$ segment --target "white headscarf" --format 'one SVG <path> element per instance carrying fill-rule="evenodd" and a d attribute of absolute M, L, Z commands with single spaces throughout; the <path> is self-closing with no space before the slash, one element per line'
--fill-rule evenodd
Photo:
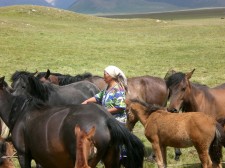
<path fill-rule="evenodd" d="M 126 89 L 127 87 L 127 79 L 125 75 L 118 67 L 110 65 L 110 66 L 107 67 L 103 70 L 106 72 L 112 77 L 116 79 L 119 83 L 120 85 Z"/>

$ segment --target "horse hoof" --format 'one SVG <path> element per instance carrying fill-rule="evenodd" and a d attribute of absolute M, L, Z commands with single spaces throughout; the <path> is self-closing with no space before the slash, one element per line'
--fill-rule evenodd
<path fill-rule="evenodd" d="M 181 160 L 180 159 L 180 156 L 175 156 L 174 160 L 175 159 L 177 161 Z"/>
<path fill-rule="evenodd" d="M 156 163 L 155 157 L 151 155 L 150 156 L 146 158 L 146 161 L 153 163 Z"/>

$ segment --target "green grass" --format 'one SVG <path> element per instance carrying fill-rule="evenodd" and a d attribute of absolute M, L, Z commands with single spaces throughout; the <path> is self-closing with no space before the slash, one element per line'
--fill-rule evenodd
<path fill-rule="evenodd" d="M 57 9 L 33 6 L 12 6 L 14 7 L 0 7 L 0 76 L 6 76 L 7 81 L 10 82 L 10 77 L 16 70 L 41 71 L 45 71 L 49 68 L 53 72 L 57 72 L 74 75 L 79 73 L 90 72 L 97 75 L 102 75 L 105 67 L 111 64 L 120 67 L 128 77 L 148 75 L 163 77 L 169 69 L 174 69 L 178 71 L 188 72 L 195 68 L 196 70 L 191 80 L 197 82 L 213 86 L 224 83 L 225 79 L 225 20 L 217 17 L 211 17 L 207 18 L 170 20 L 166 21 L 162 20 L 144 19 L 119 19 L 101 18 L 87 15 L 83 15 Z M 173 160 L 174 155 L 173 148 L 168 148 L 168 162 L 171 167 L 192 167 L 199 166 L 199 160 L 193 148 L 182 150 L 183 154 L 179 163 Z M 135 134 L 142 139 L 146 146 L 150 151 L 150 144 L 144 136 L 144 129 L 139 123 L 135 128 Z M 155 165 L 145 161 L 145 167 L 155 167 Z"/>

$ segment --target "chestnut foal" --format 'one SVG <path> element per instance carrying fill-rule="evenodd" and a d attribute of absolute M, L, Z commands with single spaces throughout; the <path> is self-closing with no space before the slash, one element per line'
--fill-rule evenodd
<path fill-rule="evenodd" d="M 79 126 L 77 124 L 74 130 L 76 137 L 76 159 L 75 168 L 91 168 L 88 164 L 88 159 L 91 152 L 94 146 L 93 140 L 92 139 L 95 133 L 96 129 L 97 128 L 93 127 L 91 129 L 87 134 L 85 131 L 81 130 Z"/>

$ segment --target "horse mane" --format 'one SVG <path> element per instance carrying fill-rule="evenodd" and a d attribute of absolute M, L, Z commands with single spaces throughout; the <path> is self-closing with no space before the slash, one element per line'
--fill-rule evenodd
<path fill-rule="evenodd" d="M 17 71 L 12 75 L 11 79 L 13 83 L 20 78 L 22 78 L 29 86 L 30 84 L 31 89 L 30 94 L 35 97 L 42 100 L 44 102 L 48 100 L 49 96 L 51 90 L 54 90 L 53 86 L 50 84 L 45 84 L 38 80 L 34 75 L 35 74 L 30 73 L 26 71 Z"/>
<path fill-rule="evenodd" d="M 145 111 L 149 114 L 150 114 L 156 111 L 160 110 L 164 110 L 165 108 L 156 104 L 149 104 L 145 102 L 138 99 L 131 99 L 130 101 L 133 103 L 137 103 L 143 106 L 148 110 Z"/>
<path fill-rule="evenodd" d="M 35 74 L 36 73 L 32 73 L 27 71 L 17 71 L 13 73 L 10 80 L 13 82 L 14 82 L 19 79 L 21 75 L 30 76 L 34 76 Z"/>
<path fill-rule="evenodd" d="M 35 76 L 39 79 L 40 79 L 45 76 L 47 72 L 38 72 L 37 76 Z M 49 74 L 56 76 L 63 76 L 63 74 L 59 73 L 52 72 Z"/>
<path fill-rule="evenodd" d="M 30 85 L 32 89 L 31 90 L 31 95 L 35 97 L 44 101 L 45 103 L 48 99 L 50 94 L 50 91 L 54 90 L 53 86 L 51 84 L 43 83 L 37 79 L 37 78 L 33 76 L 29 76 L 28 78 Z"/>
<path fill-rule="evenodd" d="M 15 124 L 19 117 L 23 116 L 31 109 L 42 109 L 47 107 L 47 105 L 42 101 L 41 100 L 30 97 L 22 96 L 14 96 L 13 98 L 11 110 L 9 116 L 9 126 L 10 132 L 13 129 Z"/>
<path fill-rule="evenodd" d="M 79 74 L 75 76 L 67 75 L 63 75 L 59 76 L 58 75 L 59 85 L 65 85 L 80 81 L 81 81 L 88 78 L 92 77 L 92 74 L 88 72 L 87 73 L 81 74 Z"/>
<path fill-rule="evenodd" d="M 171 86 L 177 85 L 179 83 L 185 78 L 185 74 L 181 72 L 177 72 L 177 73 L 170 75 L 172 76 L 167 77 L 166 81 L 165 79 L 167 87 L 169 88 Z"/>
<path fill-rule="evenodd" d="M 170 86 L 174 86 L 181 82 L 185 77 L 186 76 L 185 74 L 181 72 L 177 72 L 177 73 L 171 75 L 166 78 L 166 84 L 169 89 Z M 192 83 L 193 85 L 199 88 L 206 89 L 210 88 L 206 85 L 198 83 Z"/>

